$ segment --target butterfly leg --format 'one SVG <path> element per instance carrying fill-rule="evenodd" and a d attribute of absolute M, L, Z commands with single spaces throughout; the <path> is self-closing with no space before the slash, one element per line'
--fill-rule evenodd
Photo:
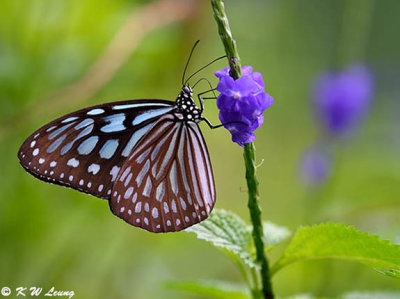
<path fill-rule="evenodd" d="M 200 93 L 197 95 L 200 103 L 201 112 L 205 111 L 204 110 L 204 99 L 215 99 L 217 98 L 215 92 L 216 88 L 213 88 L 211 83 L 208 79 L 203 77 L 204 78 L 199 79 L 193 86 L 193 88 L 200 82 L 204 80 L 207 82 L 210 88 L 210 89 Z M 203 98 L 202 95 L 203 95 L 210 92 L 213 92 L 214 97 L 207 97 Z"/>
<path fill-rule="evenodd" d="M 204 110 L 204 99 L 216 99 L 217 97 L 215 95 L 214 91 L 216 90 L 215 88 L 211 88 L 211 89 L 198 94 L 198 96 L 197 94 L 199 100 L 201 112 L 205 111 Z M 202 95 L 212 91 L 214 95 L 214 97 L 204 97 L 203 99 Z M 210 87 L 212 87 L 211 85 L 210 83 Z"/>
<path fill-rule="evenodd" d="M 200 100 L 200 98 L 205 99 L 216 99 L 217 97 L 214 92 L 216 89 L 217 88 L 212 88 L 212 89 L 202 92 L 197 95 Z M 213 92 L 214 96 L 212 97 L 202 97 L 203 94 L 210 93 L 208 92 Z"/>
<path fill-rule="evenodd" d="M 216 129 L 224 126 L 230 124 L 241 124 L 247 126 L 248 126 L 248 124 L 240 121 L 236 121 L 228 122 L 221 124 L 215 126 L 211 124 L 211 122 L 206 118 L 202 117 L 201 120 L 206 122 L 205 123 L 212 129 Z"/>
<path fill-rule="evenodd" d="M 200 97 L 205 94 L 211 92 L 213 92 L 214 97 L 212 97 L 210 98 L 216 99 L 217 97 L 215 93 L 216 89 L 217 90 L 216 88 L 212 88 L 211 83 L 210 85 L 211 89 L 205 91 L 198 94 L 197 96 Z"/>

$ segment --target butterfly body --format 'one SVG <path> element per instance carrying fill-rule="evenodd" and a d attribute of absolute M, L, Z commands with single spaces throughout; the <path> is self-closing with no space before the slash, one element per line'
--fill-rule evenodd
<path fill-rule="evenodd" d="M 175 102 L 164 100 L 135 100 L 102 104 L 86 108 L 66 115 L 47 124 L 28 137 L 21 147 L 18 154 L 21 165 L 30 173 L 41 180 L 69 187 L 108 200 L 113 213 L 132 225 L 154 232 L 178 231 L 201 221 L 208 217 L 215 203 L 215 192 L 214 179 L 206 145 L 197 123 L 202 120 L 202 110 L 196 106 L 192 98 L 192 88 L 184 85 Z"/>

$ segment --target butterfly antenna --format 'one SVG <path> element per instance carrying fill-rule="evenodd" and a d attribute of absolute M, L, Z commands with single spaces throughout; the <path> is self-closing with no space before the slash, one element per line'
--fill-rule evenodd
<path fill-rule="evenodd" d="M 204 80 L 205 81 L 207 82 L 210 87 L 210 90 L 206 92 L 212 91 L 215 98 L 217 98 L 215 93 L 215 89 L 213 88 L 211 83 L 207 78 L 203 77 L 204 78 L 199 79 L 192 87 L 193 90 L 197 84 Z"/>
<path fill-rule="evenodd" d="M 196 71 L 187 78 L 183 85 L 187 85 L 185 84 L 195 75 L 204 69 L 217 61 L 227 57 L 226 55 L 219 57 L 215 59 L 206 65 L 202 67 L 198 70 Z M 186 68 L 185 69 L 186 71 Z"/>
<path fill-rule="evenodd" d="M 185 83 L 185 80 L 184 80 L 187 69 L 188 66 L 190 61 L 195 48 L 198 44 L 200 41 L 201 40 L 197 40 L 193 46 L 192 48 L 189 56 L 185 66 L 182 78 L 182 85 L 183 87 Z"/>

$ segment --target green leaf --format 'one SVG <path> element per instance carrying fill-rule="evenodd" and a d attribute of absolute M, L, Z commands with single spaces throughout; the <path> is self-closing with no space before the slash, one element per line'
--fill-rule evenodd
<path fill-rule="evenodd" d="M 327 258 L 335 258 L 356 261 L 372 267 L 377 271 L 388 276 L 400 278 L 400 246 L 379 238 L 380 237 L 359 231 L 353 227 L 340 224 L 327 223 L 308 227 L 302 227 L 298 229 L 280 260 L 273 266 L 271 272 L 275 273 L 288 264 L 303 260 Z"/>
<path fill-rule="evenodd" d="M 214 298 L 225 299 L 250 299 L 251 297 L 249 292 L 244 285 L 230 283 L 226 282 L 216 281 L 175 281 L 171 282 L 167 282 L 166 287 L 177 290 L 186 291 L 200 295 L 207 296 Z"/>
<path fill-rule="evenodd" d="M 288 299 L 321 299 L 324 297 L 316 297 L 310 294 L 304 293 L 306 294 L 301 294 L 293 295 L 285 297 L 281 297 L 281 298 Z"/>
<path fill-rule="evenodd" d="M 204 221 L 185 230 L 187 232 L 192 232 L 196 234 L 199 239 L 205 240 L 213 244 L 214 246 L 222 248 L 230 253 L 233 253 L 251 267 L 257 267 L 255 260 L 250 255 L 250 249 L 253 244 L 251 234 L 247 227 L 246 223 L 237 215 L 231 212 L 219 209 L 214 209 L 209 218 Z"/>
<path fill-rule="evenodd" d="M 400 292 L 390 291 L 374 291 L 370 292 L 363 291 L 359 292 L 351 292 L 344 294 L 339 298 L 344 299 L 378 299 L 376 298 L 383 299 L 396 299 L 400 298 Z"/>
<path fill-rule="evenodd" d="M 268 250 L 282 242 L 284 240 L 288 238 L 291 234 L 290 230 L 288 228 L 281 226 L 279 226 L 273 223 L 269 222 L 263 222 L 263 235 L 264 233 L 263 239 L 265 246 L 266 249 Z"/>

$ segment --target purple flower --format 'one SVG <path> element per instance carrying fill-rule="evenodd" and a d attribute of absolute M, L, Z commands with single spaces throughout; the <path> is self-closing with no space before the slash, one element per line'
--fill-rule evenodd
<path fill-rule="evenodd" d="M 255 136 L 252 132 L 262 125 L 264 119 L 262 114 L 267 108 L 271 106 L 273 102 L 273 98 L 265 92 L 265 85 L 261 74 L 253 71 L 252 67 L 248 66 L 242 66 L 242 76 L 235 81 L 229 74 L 230 68 L 228 67 L 214 73 L 220 80 L 218 84 L 217 89 L 220 93 L 217 100 L 217 105 L 220 111 L 219 118 L 222 123 L 230 123 L 224 126 L 232 133 L 232 140 L 242 146 L 246 143 L 254 142 Z"/>
<path fill-rule="evenodd" d="M 331 166 L 331 158 L 327 151 L 322 146 L 318 145 L 314 145 L 305 150 L 302 157 L 300 167 L 300 176 L 303 182 L 310 186 L 315 186 L 319 185 L 325 181 L 328 176 L 330 172 Z"/>
<path fill-rule="evenodd" d="M 313 101 L 315 105 L 317 115 L 325 131 L 337 136 L 346 134 L 353 131 L 361 121 L 368 110 L 374 91 L 374 82 L 373 77 L 370 71 L 366 66 L 360 65 L 353 65 L 340 72 L 325 72 L 318 76 L 313 89 Z"/>

